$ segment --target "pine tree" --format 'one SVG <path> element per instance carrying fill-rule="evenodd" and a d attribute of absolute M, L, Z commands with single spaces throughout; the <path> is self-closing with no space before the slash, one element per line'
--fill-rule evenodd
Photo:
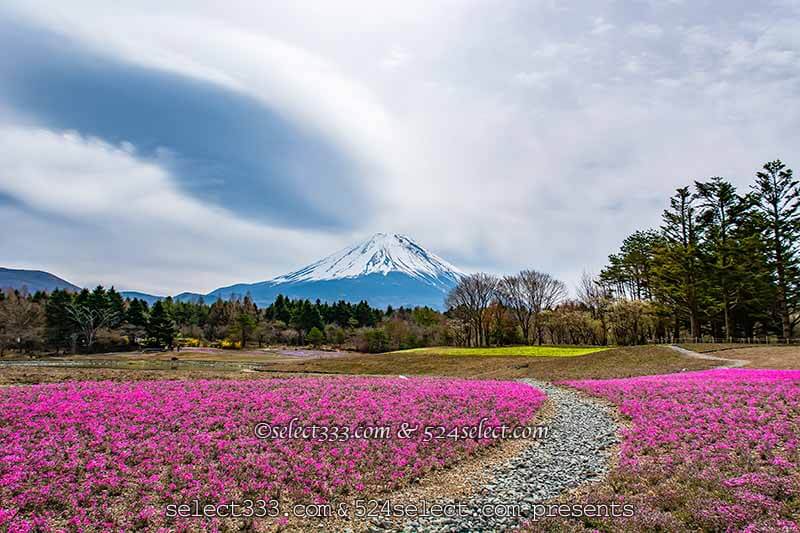
<path fill-rule="evenodd" d="M 287 303 L 287 299 L 283 295 L 279 294 L 273 304 L 273 319 L 281 321 L 285 323 L 285 324 L 289 324 L 291 320 L 292 316 L 291 310 L 289 309 Z"/>
<path fill-rule="evenodd" d="M 178 332 L 174 321 L 163 301 L 159 300 L 153 305 L 148 322 L 147 331 L 148 335 L 161 345 L 172 349 Z"/>
<path fill-rule="evenodd" d="M 762 216 L 764 237 L 768 245 L 768 253 L 776 287 L 776 306 L 780 315 L 782 337 L 788 339 L 792 337 L 794 327 L 798 320 L 798 293 L 800 289 L 800 258 L 798 250 L 798 239 L 800 239 L 800 187 L 794 178 L 792 170 L 779 160 L 764 164 L 762 171 L 756 172 L 756 184 L 752 186 L 757 208 Z"/>
<path fill-rule="evenodd" d="M 609 255 L 609 265 L 601 273 L 601 279 L 603 283 L 613 289 L 617 295 L 637 299 L 651 299 L 651 293 L 653 257 L 655 247 L 661 240 L 661 236 L 653 230 L 637 231 L 625 239 L 618 254 Z"/>
<path fill-rule="evenodd" d="M 773 328 L 774 316 L 772 312 L 776 300 L 774 283 L 772 281 L 772 271 L 768 261 L 767 245 L 760 230 L 763 226 L 759 213 L 748 207 L 747 215 L 742 218 L 732 235 L 735 242 L 735 258 L 732 273 L 735 290 L 736 302 L 731 309 L 735 324 L 738 324 L 744 337 L 749 338 L 759 335 L 768 335 Z M 752 198 L 750 194 L 745 198 L 748 205 L 752 206 Z"/>
<path fill-rule="evenodd" d="M 57 351 L 62 348 L 66 349 L 71 343 L 71 335 L 76 332 L 75 325 L 68 312 L 68 307 L 72 302 L 72 295 L 65 290 L 55 289 L 50 295 L 45 306 L 46 328 L 46 333 L 48 341 L 51 345 L 55 346 Z"/>
<path fill-rule="evenodd" d="M 232 323 L 231 332 L 238 337 L 239 337 L 242 349 L 246 349 L 247 343 L 250 337 L 254 331 L 257 325 L 257 319 L 252 309 L 246 305 L 243 305 L 236 314 Z"/>
<path fill-rule="evenodd" d="M 663 222 L 661 228 L 665 243 L 657 247 L 654 259 L 654 273 L 662 301 L 672 302 L 676 307 L 676 331 L 678 328 L 679 310 L 683 310 L 689 318 L 690 334 L 694 339 L 701 336 L 700 326 L 703 258 L 701 254 L 700 244 L 703 228 L 697 214 L 692 195 L 688 187 L 678 188 L 670 203 L 670 208 L 664 211 L 662 218 Z"/>
<path fill-rule="evenodd" d="M 319 330 L 323 328 L 322 320 L 317 308 L 312 305 L 308 300 L 304 300 L 295 306 L 295 310 L 290 321 L 291 325 L 298 330 L 302 342 L 306 333 L 316 326 Z"/>
<path fill-rule="evenodd" d="M 148 321 L 148 307 L 145 301 L 138 299 L 134 299 L 129 302 L 125 320 L 132 325 L 143 329 L 146 328 Z"/>
<path fill-rule="evenodd" d="M 106 305 L 109 310 L 114 313 L 116 318 L 108 327 L 115 328 L 121 325 L 125 317 L 125 303 L 123 298 L 120 293 L 116 291 L 113 285 L 106 293 Z"/>
<path fill-rule="evenodd" d="M 748 211 L 748 206 L 745 200 L 737 194 L 734 186 L 720 177 L 714 177 L 706 182 L 695 182 L 696 192 L 695 197 L 699 200 L 700 216 L 706 229 L 705 233 L 704 250 L 709 260 L 707 264 L 709 277 L 708 282 L 711 300 L 710 306 L 722 311 L 725 337 L 733 337 L 732 310 L 739 302 L 739 288 L 746 282 L 742 259 L 743 251 L 735 235 Z"/>
<path fill-rule="evenodd" d="M 105 311 L 109 308 L 109 301 L 107 293 L 103 286 L 99 285 L 88 295 L 86 306 L 91 312 L 101 313 Z"/>

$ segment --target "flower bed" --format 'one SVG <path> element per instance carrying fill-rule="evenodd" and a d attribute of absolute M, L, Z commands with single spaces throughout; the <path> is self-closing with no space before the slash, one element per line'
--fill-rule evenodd
<path fill-rule="evenodd" d="M 358 439 L 336 442 L 297 438 L 258 438 L 254 429 L 263 422 L 287 426 L 296 416 L 295 425 L 373 426 L 430 425 L 453 427 L 476 425 L 485 417 L 488 425 L 528 423 L 544 400 L 544 394 L 521 383 L 426 379 L 306 378 L 244 381 L 158 381 L 127 383 L 85 382 L 0 389 L 0 528 L 12 531 L 91 528 L 127 530 L 177 525 L 165 519 L 165 505 L 196 500 L 213 504 L 254 499 L 319 502 L 396 487 L 435 468 L 444 467 L 494 442 L 489 440 L 453 439 L 426 441 L 421 431 L 412 438 Z"/>
<path fill-rule="evenodd" d="M 800 506 L 800 371 L 727 369 L 603 381 L 576 381 L 567 384 L 617 403 L 621 413 L 631 419 L 631 427 L 625 430 L 618 469 L 609 476 L 607 488 L 586 498 L 591 501 L 622 501 L 636 505 L 636 516 L 630 519 L 583 519 L 586 528 L 619 531 L 797 531 L 797 518 Z M 551 523 L 546 528 L 557 529 L 557 524 Z M 562 521 L 562 526 L 576 526 Z"/>

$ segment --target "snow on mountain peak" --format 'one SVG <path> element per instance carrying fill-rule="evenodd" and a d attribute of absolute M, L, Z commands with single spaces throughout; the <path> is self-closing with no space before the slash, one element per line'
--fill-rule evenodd
<path fill-rule="evenodd" d="M 399 272 L 421 280 L 431 285 L 452 284 L 465 274 L 446 261 L 421 247 L 407 236 L 397 234 L 377 233 L 362 243 L 342 250 L 296 271 L 274 279 L 272 283 L 287 283 L 354 278 L 374 274 L 386 275 L 392 272 Z"/>

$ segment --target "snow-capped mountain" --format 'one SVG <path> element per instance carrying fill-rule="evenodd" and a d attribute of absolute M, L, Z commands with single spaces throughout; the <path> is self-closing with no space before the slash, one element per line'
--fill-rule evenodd
<path fill-rule="evenodd" d="M 443 259 L 425 249 L 406 236 L 395 234 L 378 233 L 361 243 L 344 249 L 298 270 L 260 283 L 235 285 L 218 289 L 205 296 L 207 301 L 219 298 L 242 297 L 248 293 L 258 305 L 269 305 L 279 293 L 294 298 L 318 299 L 325 301 L 344 300 L 354 302 L 366 300 L 374 307 L 426 305 L 435 308 L 442 308 L 446 294 L 465 273 Z"/>
<path fill-rule="evenodd" d="M 273 279 L 273 283 L 294 283 L 302 281 L 315 281 L 354 278 L 376 274 L 386 275 L 392 272 L 402 273 L 433 285 L 451 287 L 464 273 L 446 261 L 423 248 L 405 235 L 377 233 L 358 245 L 346 248 L 299 270 Z"/>

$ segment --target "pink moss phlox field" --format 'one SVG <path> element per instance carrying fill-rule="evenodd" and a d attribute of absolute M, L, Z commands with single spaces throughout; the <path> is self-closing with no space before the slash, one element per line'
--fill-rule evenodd
<path fill-rule="evenodd" d="M 574 381 L 567 384 L 617 403 L 622 414 L 631 419 L 631 428 L 624 430 L 619 469 L 609 478 L 617 493 L 638 497 L 639 516 L 630 526 L 631 530 L 657 525 L 668 530 L 761 531 L 798 531 L 797 514 L 800 509 L 800 371 L 721 369 L 706 371 L 601 381 Z"/>
<path fill-rule="evenodd" d="M 257 423 L 287 424 L 295 416 L 301 424 L 350 426 L 415 424 L 454 427 L 477 424 L 485 416 L 489 425 L 529 423 L 546 396 L 528 385 L 506 382 L 425 379 L 321 378 L 231 381 L 76 382 L 0 389 L 0 530 L 18 531 L 156 529 L 161 526 L 185 528 L 191 523 L 165 523 L 164 505 L 195 500 L 210 504 L 269 498 L 317 503 L 381 488 L 392 488 L 432 470 L 452 463 L 493 442 L 468 440 L 421 441 L 422 433 L 412 439 L 326 441 L 295 439 L 267 440 L 255 437 L 254 428 Z"/>

